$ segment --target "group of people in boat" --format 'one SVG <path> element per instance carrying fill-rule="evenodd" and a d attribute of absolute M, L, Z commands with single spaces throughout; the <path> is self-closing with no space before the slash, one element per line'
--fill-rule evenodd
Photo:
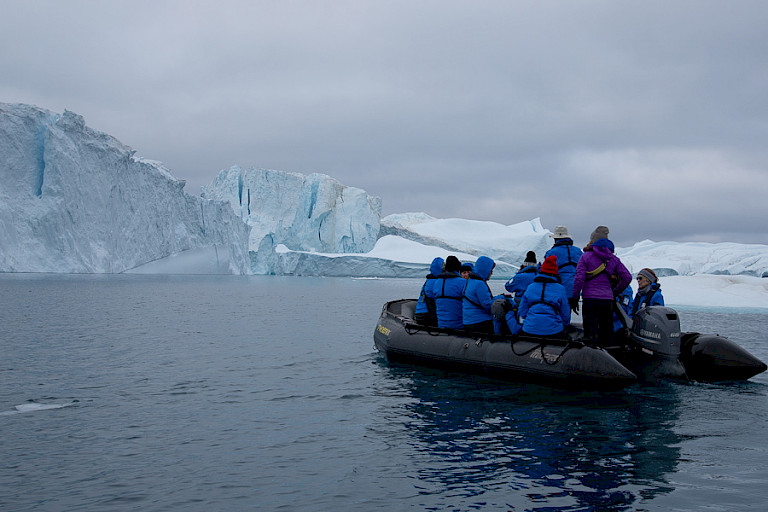
<path fill-rule="evenodd" d="M 591 233 L 589 241 L 583 249 L 576 247 L 565 226 L 557 226 L 551 236 L 555 241 L 539 264 L 535 252 L 529 251 L 519 270 L 505 285 L 506 293 L 494 296 L 488 283 L 495 266 L 494 259 L 481 255 L 474 263 L 462 262 L 455 256 L 434 259 L 420 293 L 415 312 L 415 320 L 420 324 L 484 334 L 526 334 L 549 338 L 563 338 L 570 328 L 571 312 L 579 313 L 580 303 L 585 338 L 597 345 L 608 346 L 624 326 L 613 310 L 617 303 L 631 317 L 645 307 L 664 304 L 658 277 L 652 269 L 644 268 L 636 274 L 638 292 L 634 294 L 631 285 L 632 275 L 616 255 L 614 245 L 608 237 L 610 229 L 600 225 Z"/>

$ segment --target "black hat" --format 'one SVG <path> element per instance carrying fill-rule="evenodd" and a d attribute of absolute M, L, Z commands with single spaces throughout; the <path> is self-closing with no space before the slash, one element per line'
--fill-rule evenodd
<path fill-rule="evenodd" d="M 456 256 L 451 255 L 446 258 L 445 263 L 445 268 L 444 268 L 446 272 L 459 272 L 461 267 L 461 262 Z"/>
<path fill-rule="evenodd" d="M 536 255 L 534 251 L 528 251 L 526 255 L 525 261 L 522 263 L 525 265 L 536 265 L 537 263 Z"/>

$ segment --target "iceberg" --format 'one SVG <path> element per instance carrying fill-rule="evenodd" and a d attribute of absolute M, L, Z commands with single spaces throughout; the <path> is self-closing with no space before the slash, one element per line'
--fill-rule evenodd
<path fill-rule="evenodd" d="M 437 256 L 444 258 L 451 254 L 466 262 L 473 262 L 481 255 L 490 256 L 496 263 L 493 279 L 509 279 L 518 269 L 528 251 L 533 250 L 541 260 L 552 243 L 549 231 L 543 228 L 539 218 L 508 226 L 493 222 L 462 219 L 438 219 L 423 213 L 405 213 L 391 215 L 381 219 L 380 237 L 369 252 L 354 255 L 342 254 L 314 253 L 309 251 L 295 251 L 286 246 L 276 253 L 275 273 L 294 275 L 348 275 L 372 277 L 423 277 L 428 271 L 430 262 Z"/>
<path fill-rule="evenodd" d="M 202 197 L 228 202 L 235 213 L 250 227 L 249 245 L 251 257 L 251 271 L 256 274 L 285 273 L 276 269 L 280 265 L 276 249 L 280 245 L 295 251 L 314 253 L 364 253 L 373 249 L 380 232 L 381 200 L 358 188 L 343 185 L 329 176 L 317 173 L 309 175 L 273 170 L 251 168 L 243 170 L 236 165 L 227 170 L 222 170 L 212 182 L 203 188 Z"/>
<path fill-rule="evenodd" d="M 528 250 L 533 250 L 540 262 L 553 243 L 550 231 L 542 227 L 538 218 L 509 226 L 491 222 L 460 219 L 436 219 L 424 213 L 407 213 L 387 216 L 381 220 L 381 237 L 370 252 L 358 255 L 328 254 L 292 251 L 285 247 L 279 252 L 275 267 L 277 273 L 296 275 L 346 275 L 362 277 L 422 277 L 428 273 L 429 265 L 433 258 L 453 254 L 463 261 L 474 261 L 480 255 L 491 256 L 497 264 L 492 277 L 496 279 L 507 279 L 516 273 Z M 661 277 L 672 276 L 722 275 L 761 278 L 768 277 L 768 246 L 759 244 L 654 242 L 646 240 L 628 248 L 617 248 L 616 253 L 631 272 L 635 273 L 645 267 L 653 268 Z"/>
<path fill-rule="evenodd" d="M 763 278 L 768 277 L 768 245 L 755 244 L 689 242 L 685 243 L 667 242 L 656 242 L 645 240 L 627 248 L 617 248 L 616 253 L 630 271 L 636 272 L 645 267 L 653 268 L 658 276 L 687 276 L 700 274 L 753 276 Z"/>
<path fill-rule="evenodd" d="M 271 170 L 233 167 L 220 172 L 198 197 L 183 192 L 184 183 L 158 162 L 136 156 L 133 150 L 110 136 L 87 127 L 82 117 L 69 111 L 59 115 L 32 105 L 0 104 L 0 272 L 274 274 L 303 276 L 424 277 L 433 258 L 453 254 L 463 261 L 473 261 L 483 254 L 496 260 L 495 280 L 512 277 L 528 251 L 534 251 L 540 261 L 552 244 L 551 232 L 536 218 L 510 225 L 466 219 L 437 219 L 425 213 L 400 213 L 381 218 L 381 200 L 357 188 L 346 186 L 324 174 L 307 175 Z M 665 279 L 665 289 L 684 277 L 721 276 L 719 286 L 752 288 L 759 297 L 765 297 L 768 273 L 768 246 L 756 244 L 655 242 L 646 240 L 615 251 L 632 272 L 649 266 Z"/>
<path fill-rule="evenodd" d="M 466 262 L 474 262 L 478 257 L 470 254 L 447 250 L 442 247 L 425 245 L 393 235 L 387 235 L 378 240 L 373 250 L 364 254 L 351 254 L 313 253 L 302 251 L 293 251 L 282 245 L 277 248 L 275 274 L 302 276 L 319 276 L 390 277 L 424 277 L 429 271 L 429 265 L 436 256 L 444 259 L 451 254 Z M 496 263 L 493 278 L 507 279 L 516 272 L 517 267 L 501 261 Z"/>
<path fill-rule="evenodd" d="M 474 256 L 473 260 L 482 255 L 490 257 L 498 263 L 502 261 L 519 267 L 528 251 L 534 251 L 539 259 L 543 259 L 545 253 L 552 245 L 551 232 L 543 228 L 539 218 L 507 226 L 496 222 L 461 219 L 438 219 L 423 213 L 406 213 L 389 215 L 381 220 L 382 235 L 395 235 L 424 245 L 441 247 L 449 251 L 460 252 Z"/>
<path fill-rule="evenodd" d="M 242 274 L 248 271 L 248 228 L 231 210 L 228 204 L 185 194 L 184 181 L 176 178 L 160 163 L 137 157 L 132 149 L 106 134 L 89 128 L 80 115 L 67 111 L 60 115 L 29 105 L 0 103 L 0 268 L 5 272 L 120 273 L 166 257 L 206 249 L 212 250 L 215 266 L 206 261 L 206 271 Z"/>

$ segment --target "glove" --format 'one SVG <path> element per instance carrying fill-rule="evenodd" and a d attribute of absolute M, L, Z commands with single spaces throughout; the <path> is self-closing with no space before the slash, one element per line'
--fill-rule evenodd
<path fill-rule="evenodd" d="M 579 299 L 577 298 L 570 298 L 568 300 L 570 308 L 574 313 L 578 314 L 579 312 Z"/>

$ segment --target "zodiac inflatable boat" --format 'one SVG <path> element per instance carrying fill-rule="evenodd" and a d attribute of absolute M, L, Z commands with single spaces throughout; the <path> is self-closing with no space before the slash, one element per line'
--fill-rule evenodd
<path fill-rule="evenodd" d="M 391 361 L 417 364 L 451 370 L 485 374 L 491 377 L 507 380 L 519 381 L 572 389 L 595 390 L 619 390 L 635 382 L 637 377 L 605 350 L 589 347 L 576 340 L 566 341 L 556 344 L 549 341 L 483 335 L 469 336 L 460 331 L 421 326 L 413 320 L 416 299 L 405 299 L 385 303 L 374 334 L 375 347 Z"/>
<path fill-rule="evenodd" d="M 582 342 L 583 332 L 575 328 L 565 340 L 557 341 L 531 336 L 473 335 L 460 331 L 420 325 L 414 321 L 415 299 L 402 299 L 384 304 L 374 335 L 375 348 L 391 361 L 441 368 L 447 370 L 482 374 L 495 378 L 577 390 L 620 390 L 640 380 L 672 379 L 712 381 L 727 380 L 743 380 L 766 370 L 766 365 L 727 338 L 696 333 L 680 333 L 676 312 L 668 308 L 654 306 L 630 323 L 626 343 L 605 349 L 589 346 Z"/>

